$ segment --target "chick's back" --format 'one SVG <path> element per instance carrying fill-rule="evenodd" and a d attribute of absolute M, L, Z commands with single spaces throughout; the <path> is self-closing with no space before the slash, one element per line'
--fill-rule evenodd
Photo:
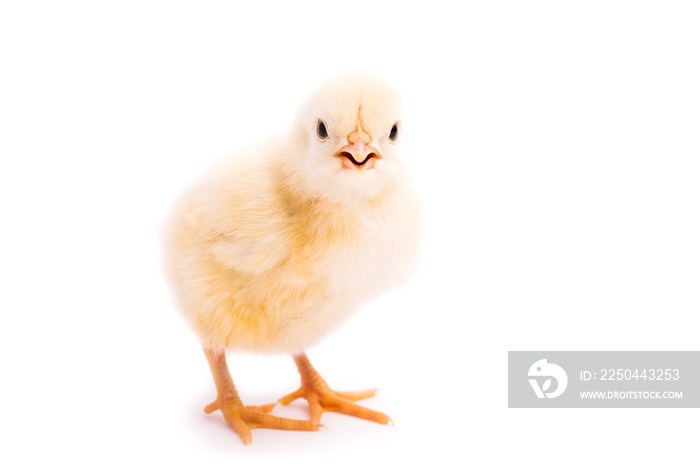
<path fill-rule="evenodd" d="M 212 167 L 178 202 L 167 225 L 165 246 L 166 270 L 180 306 L 188 322 L 205 345 L 262 352 L 298 353 L 302 351 L 338 325 L 362 302 L 407 276 L 415 257 L 419 226 L 418 202 L 409 185 L 398 179 L 370 204 L 353 208 L 321 199 L 308 200 L 297 196 L 284 170 L 282 143 L 276 140 L 251 148 Z"/>

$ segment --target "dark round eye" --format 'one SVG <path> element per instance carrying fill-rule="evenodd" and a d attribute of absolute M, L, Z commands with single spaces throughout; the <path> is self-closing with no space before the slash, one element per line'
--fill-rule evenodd
<path fill-rule="evenodd" d="M 317 133 L 320 138 L 324 139 L 328 137 L 328 133 L 325 125 L 324 122 L 319 119 L 317 123 Z"/>
<path fill-rule="evenodd" d="M 394 124 L 391 129 L 389 136 L 389 138 L 393 141 L 395 141 L 397 139 L 398 135 L 398 129 L 397 124 Z"/>

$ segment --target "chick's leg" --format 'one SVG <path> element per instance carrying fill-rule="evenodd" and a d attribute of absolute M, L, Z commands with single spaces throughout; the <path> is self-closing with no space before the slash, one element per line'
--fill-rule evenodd
<path fill-rule="evenodd" d="M 301 388 L 279 400 L 284 406 L 299 398 L 303 398 L 308 401 L 311 413 L 311 422 L 319 422 L 323 412 L 334 411 L 383 424 L 393 424 L 392 420 L 384 414 L 358 405 L 353 402 L 374 396 L 377 390 L 375 389 L 353 392 L 340 392 L 331 390 L 326 383 L 311 365 L 306 355 L 302 353 L 293 357 L 301 377 Z"/>
<path fill-rule="evenodd" d="M 205 407 L 204 412 L 211 413 L 217 410 L 221 410 L 225 419 L 235 432 L 239 434 L 245 444 L 251 444 L 252 438 L 250 430 L 258 427 L 275 429 L 315 431 L 319 429 L 319 424 L 315 422 L 296 420 L 276 417 L 265 413 L 272 410 L 275 404 L 260 406 L 243 406 L 228 370 L 224 352 L 205 347 L 204 349 L 217 389 L 217 399 Z"/>

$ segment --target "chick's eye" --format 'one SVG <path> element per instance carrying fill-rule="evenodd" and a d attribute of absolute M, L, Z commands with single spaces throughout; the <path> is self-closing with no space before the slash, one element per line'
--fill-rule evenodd
<path fill-rule="evenodd" d="M 398 129 L 397 124 L 394 124 L 391 129 L 389 136 L 389 138 L 393 141 L 395 141 L 397 139 L 398 135 Z"/>
<path fill-rule="evenodd" d="M 323 121 L 319 120 L 318 119 L 317 126 L 317 133 L 320 138 L 324 139 L 328 137 L 328 135 L 326 127 Z"/>

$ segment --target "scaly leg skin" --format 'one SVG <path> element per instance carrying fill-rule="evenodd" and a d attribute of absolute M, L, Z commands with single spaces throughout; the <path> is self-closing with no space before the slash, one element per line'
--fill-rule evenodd
<path fill-rule="evenodd" d="M 353 402 L 374 396 L 378 389 L 354 392 L 338 392 L 331 390 L 325 382 L 311 365 L 306 355 L 302 353 L 293 357 L 301 377 L 301 388 L 279 400 L 284 406 L 299 398 L 303 398 L 308 401 L 311 413 L 311 422 L 319 422 L 323 412 L 334 411 L 383 424 L 393 425 L 393 421 L 384 414 L 358 405 Z"/>
<path fill-rule="evenodd" d="M 221 410 L 225 419 L 235 432 L 239 434 L 246 446 L 252 442 L 251 429 L 262 427 L 274 429 L 291 430 L 316 431 L 322 426 L 317 422 L 281 418 L 267 414 L 276 404 L 257 406 L 243 406 L 229 372 L 226 362 L 225 352 L 205 347 L 204 351 L 210 366 L 217 390 L 217 399 L 204 408 L 205 413 L 211 413 L 217 410 Z"/>

